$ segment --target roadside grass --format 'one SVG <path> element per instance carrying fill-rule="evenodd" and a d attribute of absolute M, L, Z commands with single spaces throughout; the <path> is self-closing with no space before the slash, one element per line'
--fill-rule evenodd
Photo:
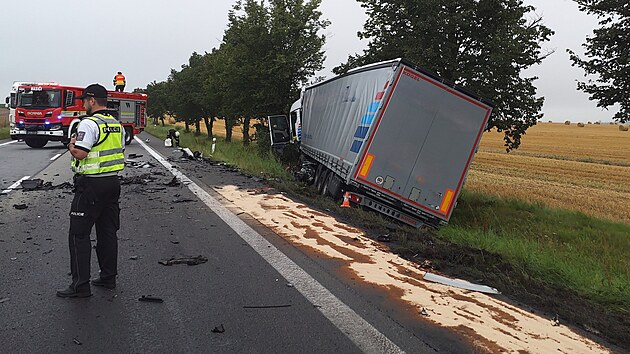
<path fill-rule="evenodd" d="M 9 138 L 10 136 L 9 128 L 7 127 L 2 127 L 4 128 L 0 128 L 0 140 Z"/>
<path fill-rule="evenodd" d="M 516 274 L 554 289 L 569 289 L 581 297 L 616 313 L 630 315 L 630 225 L 598 219 L 578 212 L 547 207 L 541 203 L 530 203 L 515 199 L 502 198 L 464 190 L 458 201 L 458 205 L 449 224 L 436 231 L 418 230 L 403 226 L 392 232 L 397 245 L 391 246 L 411 258 L 429 251 L 444 247 L 444 252 L 472 250 L 481 254 L 473 256 L 471 267 L 475 266 L 478 258 L 490 258 L 479 262 L 481 273 L 487 273 L 495 267 L 497 272 L 503 272 L 506 278 Z M 223 161 L 253 175 L 266 178 L 275 187 L 319 208 L 333 210 L 335 214 L 361 225 L 369 230 L 387 231 L 392 221 L 372 212 L 355 209 L 341 209 L 335 201 L 317 196 L 313 189 L 293 180 L 288 172 L 276 157 L 261 158 L 256 152 L 256 146 L 244 147 L 240 141 L 229 144 L 217 137 L 217 145 L 213 159 Z M 181 145 L 204 152 L 204 156 L 209 156 L 211 142 L 204 136 L 195 137 L 193 133 L 185 133 L 181 129 Z M 467 255 L 442 253 L 439 261 L 459 263 Z M 147 132 L 163 138 L 173 126 L 156 127 L 147 127 Z M 507 261 L 509 270 L 500 269 Z M 494 265 L 492 255 L 498 256 Z M 476 273 L 472 270 L 467 275 Z"/>

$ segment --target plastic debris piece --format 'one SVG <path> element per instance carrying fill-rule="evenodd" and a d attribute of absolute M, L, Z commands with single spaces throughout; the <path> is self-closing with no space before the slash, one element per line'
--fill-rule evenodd
<path fill-rule="evenodd" d="M 22 210 L 26 209 L 29 207 L 25 204 L 13 204 L 13 206 L 15 209 Z"/>
<path fill-rule="evenodd" d="M 82 342 L 75 338 L 73 338 L 73 343 L 77 345 L 82 345 Z"/>
<path fill-rule="evenodd" d="M 138 301 L 145 302 L 163 303 L 164 301 L 163 299 L 149 295 L 143 295 L 142 297 L 138 299 Z"/>
<path fill-rule="evenodd" d="M 427 316 L 431 316 L 430 315 L 426 309 L 426 308 L 423 307 L 420 312 L 421 315 L 429 317 Z"/>
<path fill-rule="evenodd" d="M 491 287 L 476 284 L 468 282 L 464 280 L 457 279 L 453 279 L 427 272 L 424 276 L 425 280 L 445 285 L 478 292 L 493 294 L 497 294 L 501 293 L 496 289 Z"/>
<path fill-rule="evenodd" d="M 164 185 L 171 187 L 175 187 L 180 185 L 181 184 L 177 178 L 178 177 L 173 177 L 171 181 L 167 183 L 164 183 Z"/>
<path fill-rule="evenodd" d="M 21 185 L 23 190 L 29 191 L 41 188 L 43 185 L 43 180 L 41 179 L 30 179 L 28 180 L 22 180 Z"/>
<path fill-rule="evenodd" d="M 219 326 L 213 327 L 215 328 L 211 330 L 211 332 L 216 333 L 224 333 L 225 331 L 223 324 L 222 324 Z"/>
<path fill-rule="evenodd" d="M 552 319 L 551 322 L 552 322 L 552 326 L 558 326 L 560 325 L 559 316 L 557 313 Z"/>
<path fill-rule="evenodd" d="M 135 256 L 131 256 L 130 259 L 133 260 L 137 260 L 138 258 L 138 256 L 134 255 Z"/>
<path fill-rule="evenodd" d="M 6 302 L 10 300 L 10 298 L 2 298 L 1 300 L 0 298 L 0 303 L 2 303 Z"/>
<path fill-rule="evenodd" d="M 209 260 L 205 257 L 200 255 L 198 256 L 192 257 L 188 256 L 178 257 L 173 257 L 169 259 L 163 260 L 158 261 L 158 263 L 166 266 L 170 266 L 176 264 L 186 264 L 190 266 L 197 265 L 204 263 L 205 263 Z"/>

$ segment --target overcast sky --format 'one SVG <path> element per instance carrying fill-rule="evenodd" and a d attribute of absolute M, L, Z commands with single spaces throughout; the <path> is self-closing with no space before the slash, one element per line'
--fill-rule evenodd
<path fill-rule="evenodd" d="M 55 81 L 70 85 L 84 86 L 97 81 L 112 90 L 112 78 L 118 70 L 127 76 L 127 90 L 145 86 L 153 80 L 162 81 L 168 76 L 171 68 L 180 68 L 194 51 L 202 53 L 219 45 L 227 23 L 227 14 L 234 0 L 136 0 L 130 1 L 114 0 L 98 3 L 76 0 L 3 1 L 0 13 L 0 95 L 6 97 L 13 81 Z M 525 0 L 526 4 L 534 5 L 546 24 L 556 32 L 551 42 L 545 43 L 544 48 L 557 51 L 540 66 L 534 67 L 525 74 L 541 78 L 535 83 L 539 90 L 539 95 L 546 96 L 544 121 L 608 121 L 615 111 L 603 111 L 584 94 L 576 90 L 576 80 L 583 80 L 581 69 L 571 67 L 565 49 L 570 48 L 582 53 L 580 45 L 598 24 L 596 19 L 579 11 L 572 0 Z M 355 0 L 323 0 L 321 11 L 333 24 L 324 31 L 327 36 L 325 70 L 319 75 L 332 76 L 331 69 L 347 59 L 347 55 L 363 51 L 367 42 L 358 40 L 356 33 L 361 30 L 366 18 L 364 11 Z"/>

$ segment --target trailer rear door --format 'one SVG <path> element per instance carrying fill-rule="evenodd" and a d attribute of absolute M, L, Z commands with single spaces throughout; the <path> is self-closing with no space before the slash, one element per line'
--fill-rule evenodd
<path fill-rule="evenodd" d="M 361 157 L 360 163 L 354 174 L 356 180 L 424 211 L 443 220 L 448 220 L 484 128 L 490 115 L 492 108 L 425 75 L 401 64 L 393 89 L 386 102 Z"/>

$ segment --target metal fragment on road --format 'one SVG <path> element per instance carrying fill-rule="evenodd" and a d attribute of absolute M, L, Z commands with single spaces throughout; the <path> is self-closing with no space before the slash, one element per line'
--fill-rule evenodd
<path fill-rule="evenodd" d="M 213 327 L 215 328 L 211 330 L 211 332 L 216 333 L 223 333 L 225 332 L 225 328 L 224 327 L 222 323 L 220 326 Z"/>
<path fill-rule="evenodd" d="M 165 301 L 163 299 L 149 295 L 142 295 L 142 297 L 138 299 L 138 301 L 143 302 L 144 302 L 163 303 Z"/>
<path fill-rule="evenodd" d="M 82 345 L 82 342 L 75 338 L 73 338 L 73 343 L 77 345 Z"/>
<path fill-rule="evenodd" d="M 424 276 L 424 280 L 425 280 L 445 285 L 478 292 L 493 294 L 499 294 L 500 292 L 496 289 L 488 286 L 471 283 L 467 281 L 458 279 L 453 279 L 427 272 Z"/>
<path fill-rule="evenodd" d="M 131 256 L 130 259 L 131 260 L 137 260 L 138 258 L 138 256 L 134 255 L 135 256 Z"/>
<path fill-rule="evenodd" d="M 199 256 L 191 257 L 187 256 L 181 257 L 172 257 L 169 259 L 163 260 L 159 260 L 158 263 L 166 266 L 170 266 L 176 264 L 186 264 L 190 266 L 202 264 L 207 262 L 208 258 L 200 255 Z"/>
<path fill-rule="evenodd" d="M 0 303 L 2 303 L 6 302 L 10 300 L 10 298 L 6 297 L 8 298 L 4 298 L 0 299 Z"/>
<path fill-rule="evenodd" d="M 41 188 L 43 185 L 43 180 L 41 179 L 31 179 L 27 180 L 23 180 L 21 183 L 21 186 L 23 190 L 29 191 Z"/>
<path fill-rule="evenodd" d="M 29 207 L 25 204 L 13 204 L 13 206 L 15 209 L 22 210 L 26 209 Z"/>

